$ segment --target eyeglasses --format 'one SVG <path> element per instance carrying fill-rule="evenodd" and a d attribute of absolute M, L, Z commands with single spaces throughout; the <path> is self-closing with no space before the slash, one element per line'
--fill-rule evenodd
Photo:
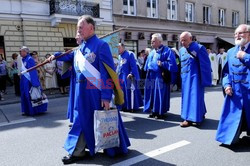
<path fill-rule="evenodd" d="M 250 33 L 250 31 L 246 31 L 244 32 L 240 32 L 234 33 L 235 36 L 240 35 L 242 35 L 246 33 Z"/>

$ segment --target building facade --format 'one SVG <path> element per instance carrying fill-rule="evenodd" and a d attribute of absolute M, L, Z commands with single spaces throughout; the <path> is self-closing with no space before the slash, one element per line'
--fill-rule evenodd
<path fill-rule="evenodd" d="M 246 2 L 246 7 L 245 5 L 246 13 L 246 23 L 249 24 L 250 24 L 250 0 L 245 0 Z"/>
<path fill-rule="evenodd" d="M 124 42 L 128 49 L 138 52 L 150 46 L 151 35 L 154 33 L 161 33 L 163 36 L 164 44 L 174 47 L 180 48 L 180 44 L 178 40 L 180 33 L 184 31 L 189 31 L 193 34 L 194 40 L 196 40 L 207 47 L 211 48 L 215 52 L 217 52 L 219 48 L 224 47 L 226 50 L 233 46 L 234 40 L 233 36 L 235 28 L 240 24 L 246 22 L 246 2 L 241 0 L 229 0 L 225 1 L 209 0 L 204 1 L 194 0 L 113 0 L 113 13 L 114 29 L 118 29 L 122 27 L 128 27 L 120 33 L 121 41 Z"/>
<path fill-rule="evenodd" d="M 75 38 L 77 21 L 78 17 L 84 14 L 92 15 L 97 23 L 96 31 L 97 35 L 101 36 L 110 32 L 113 30 L 112 13 L 112 0 L 76 0 L 72 1 L 68 0 L 1 0 L 0 17 L 0 52 L 7 61 L 11 61 L 11 56 L 14 52 L 18 53 L 20 47 L 24 45 L 30 48 L 31 51 L 38 51 L 39 57 L 43 58 L 46 53 L 53 53 L 57 51 L 62 51 L 76 46 Z"/>

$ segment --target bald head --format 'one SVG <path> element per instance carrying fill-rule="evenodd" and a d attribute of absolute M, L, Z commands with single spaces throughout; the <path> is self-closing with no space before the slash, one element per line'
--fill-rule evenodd
<path fill-rule="evenodd" d="M 186 32 L 182 32 L 180 36 L 180 41 L 183 47 L 188 48 L 190 44 L 192 41 L 192 34 L 190 32 L 184 31 Z"/>
<path fill-rule="evenodd" d="M 181 33 L 180 37 L 192 37 L 192 34 L 190 32 L 186 31 L 185 31 Z"/>

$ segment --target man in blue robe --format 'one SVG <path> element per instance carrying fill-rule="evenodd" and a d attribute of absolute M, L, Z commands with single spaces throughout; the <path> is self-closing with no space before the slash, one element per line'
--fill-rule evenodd
<path fill-rule="evenodd" d="M 241 24 L 235 31 L 235 44 L 237 45 L 229 50 L 228 49 L 227 60 L 223 70 L 224 75 L 222 83 L 226 94 L 222 111 L 222 114 L 219 123 L 216 136 L 216 140 L 224 144 L 229 145 L 233 144 L 238 142 L 240 135 L 243 131 L 247 131 L 247 135 L 250 135 L 250 26 L 245 24 Z"/>
<path fill-rule="evenodd" d="M 204 90 L 206 86 L 211 86 L 212 81 L 211 76 L 211 67 L 209 57 L 205 47 L 201 45 L 196 42 L 192 41 L 192 36 L 190 32 L 183 32 L 180 36 L 180 41 L 183 47 L 180 50 L 181 67 L 182 89 L 182 98 L 181 113 L 181 117 L 184 121 L 180 123 L 180 127 L 187 127 L 193 124 L 198 124 L 202 122 L 205 118 L 206 108 L 204 100 Z"/>
<path fill-rule="evenodd" d="M 31 87 L 40 87 L 40 84 L 37 70 L 33 70 L 28 73 L 21 75 L 20 83 L 21 99 L 21 103 L 22 115 L 30 115 L 32 116 L 47 111 L 47 103 L 42 104 L 38 106 L 32 107 L 31 99 L 30 95 L 29 91 L 30 92 Z M 33 58 L 31 57 L 29 53 L 29 49 L 25 46 L 23 46 L 20 50 L 20 54 L 22 58 L 22 66 L 21 71 L 25 71 L 25 70 L 34 66 L 35 66 L 35 62 Z"/>
<path fill-rule="evenodd" d="M 69 154 L 62 159 L 63 163 L 66 164 L 74 163 L 75 161 L 83 159 L 86 154 L 85 149 L 88 148 L 91 156 L 95 154 L 94 122 L 94 111 L 103 109 L 108 110 L 110 101 L 111 101 L 113 90 L 112 86 L 107 85 L 110 81 L 110 76 L 107 71 L 103 63 L 107 64 L 111 68 L 114 70 L 114 64 L 111 52 L 107 43 L 99 39 L 95 34 L 95 22 L 91 16 L 84 15 L 79 18 L 77 26 L 77 32 L 82 36 L 83 42 L 80 46 L 79 50 L 86 59 L 100 74 L 101 80 L 103 84 L 97 88 L 92 84 L 93 82 L 89 81 L 80 70 L 81 64 L 85 62 L 79 62 L 79 54 L 72 53 L 62 57 L 58 60 L 66 61 L 70 61 L 74 63 L 73 67 L 75 72 L 76 79 L 74 101 L 74 116 L 73 125 L 69 133 L 64 146 L 65 149 Z M 119 121 L 118 127 L 119 129 L 120 146 L 113 148 L 105 149 L 105 151 L 108 155 L 113 156 L 119 153 L 127 153 L 128 151 L 127 147 L 131 145 L 126 132 L 119 112 L 118 111 Z M 61 53 L 56 53 L 55 56 L 57 56 Z"/>
<path fill-rule="evenodd" d="M 142 98 L 141 97 L 141 93 L 137 86 L 140 79 L 140 78 L 134 54 L 135 53 L 125 50 L 125 46 L 123 43 L 119 43 L 118 49 L 119 51 L 119 67 L 118 65 L 119 71 L 119 79 L 121 83 L 123 92 L 124 94 L 124 103 L 121 107 L 121 110 L 126 111 L 133 112 L 133 110 L 138 110 L 143 104 Z"/>
<path fill-rule="evenodd" d="M 147 71 L 147 74 L 145 82 L 144 103 L 144 112 L 151 112 L 151 113 L 148 118 L 152 118 L 163 119 L 166 112 L 169 111 L 170 105 L 170 85 L 171 81 L 169 76 L 167 82 L 163 80 L 163 76 L 162 74 L 164 70 L 168 72 L 171 76 L 171 72 L 177 72 L 178 68 L 176 63 L 175 56 L 172 50 L 168 47 L 163 45 L 162 42 L 162 38 L 161 34 L 157 33 L 152 35 L 151 44 L 153 49 L 149 54 L 145 65 L 144 70 Z"/>

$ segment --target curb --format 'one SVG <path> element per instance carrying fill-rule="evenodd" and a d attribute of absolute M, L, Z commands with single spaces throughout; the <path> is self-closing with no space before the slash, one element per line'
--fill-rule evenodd
<path fill-rule="evenodd" d="M 0 106 L 14 104 L 20 103 L 20 97 L 19 97 L 15 100 L 10 101 L 6 100 L 4 101 L 0 101 Z M 58 94 L 54 95 L 49 95 L 51 96 L 47 95 L 48 99 L 53 99 L 58 98 L 69 97 L 68 93 L 67 95 L 62 95 L 60 94 L 56 95 Z"/>

